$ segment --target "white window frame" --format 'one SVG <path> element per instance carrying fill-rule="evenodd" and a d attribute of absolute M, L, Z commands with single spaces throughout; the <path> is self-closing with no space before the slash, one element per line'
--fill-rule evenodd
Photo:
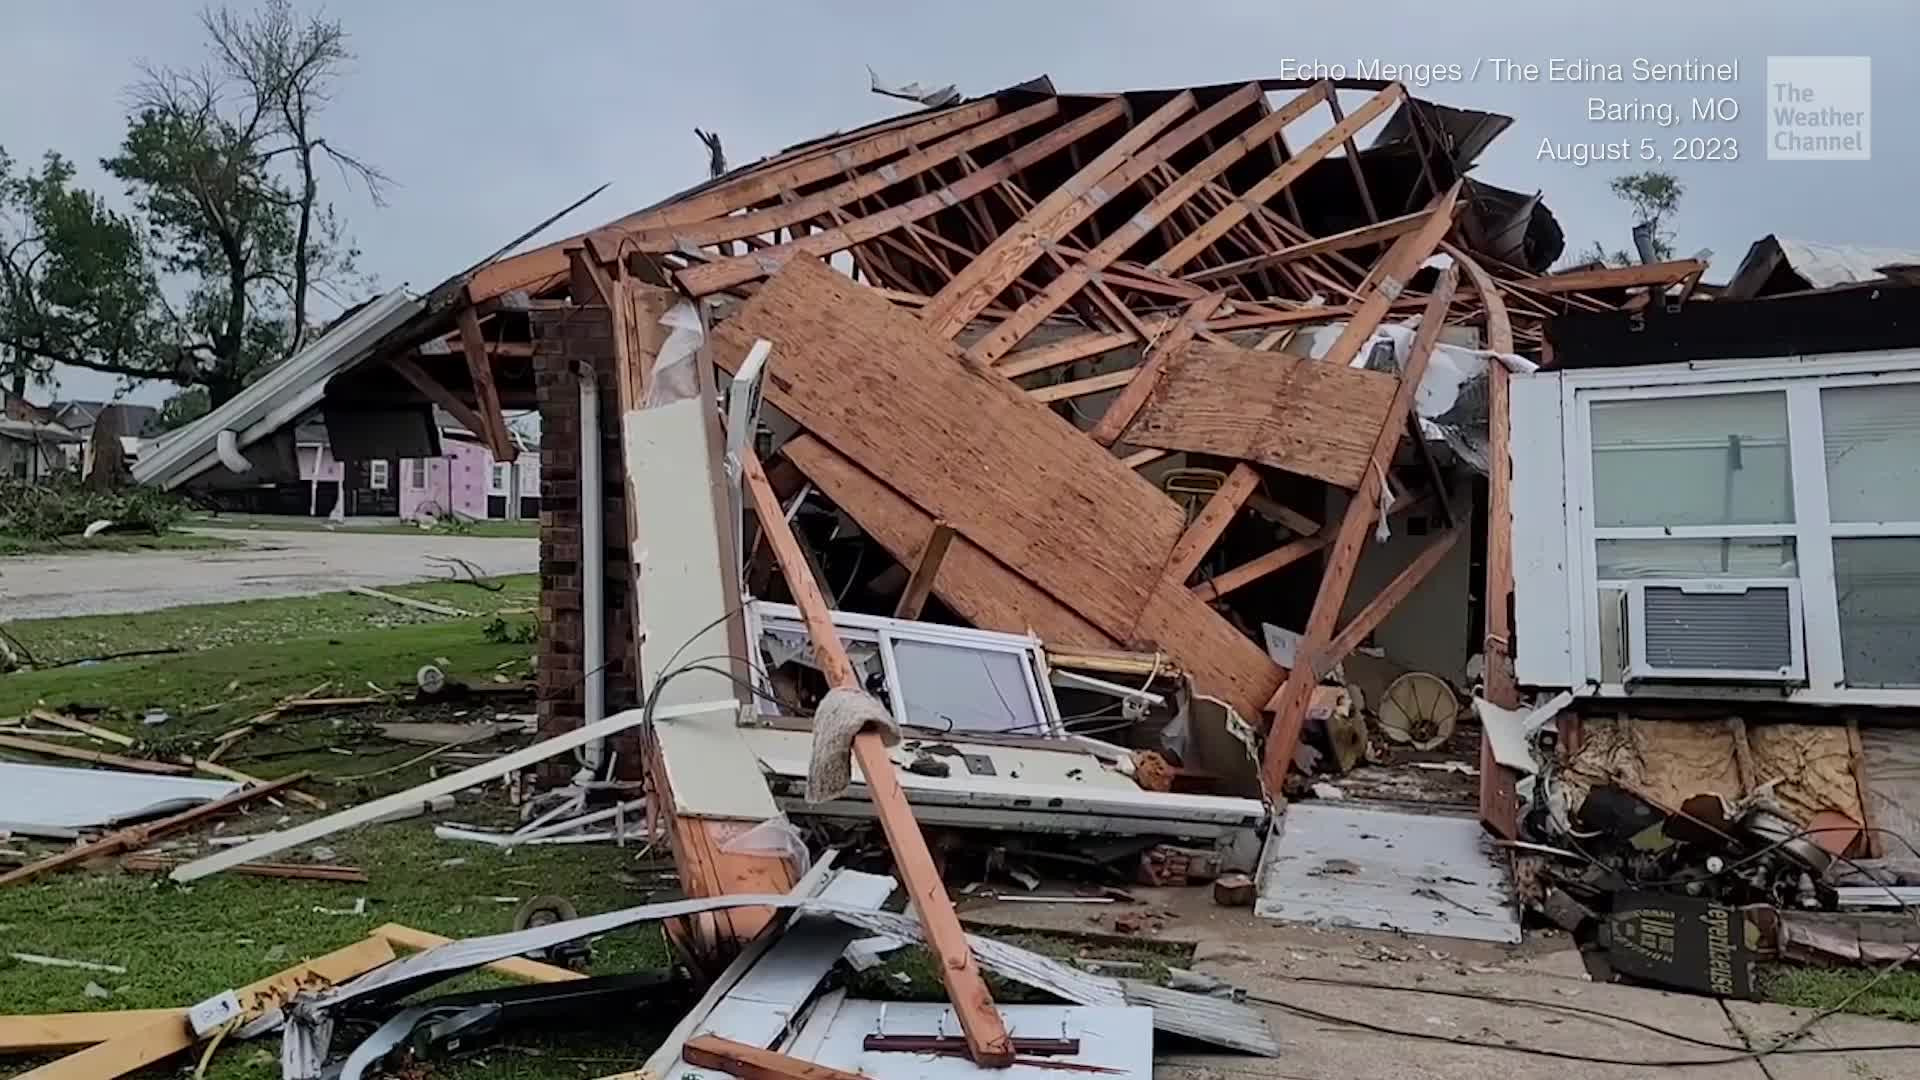
<path fill-rule="evenodd" d="M 391 481 L 389 460 L 383 459 L 373 459 L 368 462 L 368 471 L 367 475 L 369 489 L 383 491 L 388 490 Z"/>
<path fill-rule="evenodd" d="M 1567 594 L 1574 679 L 1581 694 L 1624 697 L 1649 688 L 1604 681 L 1596 554 L 1599 539 L 1770 538 L 1792 536 L 1799 591 L 1807 682 L 1788 691 L 1787 699 L 1810 704 L 1920 706 L 1920 688 L 1851 687 L 1845 684 L 1832 541 L 1858 537 L 1920 537 L 1920 522 L 1835 523 L 1830 519 L 1821 392 L 1851 386 L 1920 383 L 1920 349 L 1866 354 L 1838 354 L 1762 360 L 1710 361 L 1613 369 L 1582 369 L 1561 373 L 1563 455 L 1566 477 Z M 1652 399 L 1772 391 L 1786 394 L 1794 523 L 1783 525 L 1731 525 L 1601 529 L 1595 526 L 1590 414 L 1593 401 Z M 1659 695 L 1781 700 L 1779 688 L 1734 686 L 1686 687 L 1660 684 Z M 1626 588 L 1624 579 L 1607 586 Z"/>
<path fill-rule="evenodd" d="M 844 641 L 877 646 L 895 721 L 906 727 L 911 689 L 899 677 L 894 650 L 895 642 L 911 641 L 1019 656 L 1029 701 L 1046 730 L 1011 732 L 1007 734 L 1062 738 L 1068 735 L 1053 695 L 1043 644 L 1039 638 L 838 611 L 832 613 L 834 624 Z M 759 658 L 759 644 L 765 631 L 776 631 L 806 640 L 808 635 L 802 614 L 794 605 L 756 600 L 747 605 L 748 640 L 752 643 L 754 681 L 765 694 L 757 695 L 759 713 L 771 715 L 779 711 L 771 696 L 771 686 Z M 992 736 L 998 732 L 955 729 L 949 736 L 963 740 L 971 736 Z"/>
<path fill-rule="evenodd" d="M 407 460 L 409 479 L 410 490 L 423 491 L 427 489 L 429 481 L 430 464 L 427 458 L 416 458 Z"/>
<path fill-rule="evenodd" d="M 507 495 L 511 493 L 512 473 L 512 467 L 510 463 L 500 462 L 490 462 L 488 480 L 488 495 Z"/>

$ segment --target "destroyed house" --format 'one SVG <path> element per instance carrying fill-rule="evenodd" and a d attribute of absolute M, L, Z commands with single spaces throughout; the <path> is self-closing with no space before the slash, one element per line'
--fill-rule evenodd
<path fill-rule="evenodd" d="M 817 822 L 872 820 L 879 796 L 859 786 L 825 803 L 806 796 L 813 712 L 832 679 L 791 570 L 777 560 L 756 496 L 777 499 L 861 686 L 875 694 L 907 740 L 891 754 L 917 818 L 931 827 L 1140 843 L 1171 839 L 1227 869 L 1255 871 L 1270 810 L 1315 761 L 1361 762 L 1369 735 L 1357 702 L 1399 702 L 1400 733 L 1447 758 L 1445 803 L 1476 860 L 1475 805 L 1512 836 L 1511 777 L 1483 758 L 1459 714 L 1482 670 L 1490 698 L 1518 704 L 1510 669 L 1506 396 L 1511 373 L 1532 371 L 1552 316 L 1641 305 L 1667 286 L 1684 299 L 1705 267 L 1696 260 L 1551 275 L 1564 239 L 1544 201 L 1466 175 L 1508 118 L 1418 100 L 1397 83 L 1268 81 L 1116 94 L 1062 94 L 1041 80 L 810 141 L 567 239 L 488 259 L 434 289 L 350 361 L 316 366 L 336 456 L 405 456 L 438 407 L 510 458 L 503 409 L 538 407 L 542 419 L 540 717 L 544 732 L 617 726 L 586 753 L 588 773 L 640 774 L 671 810 L 676 862 L 694 895 L 785 888 L 780 861 L 734 841 L 783 813 Z M 711 931 L 722 940 L 759 924 L 734 912 Z"/>

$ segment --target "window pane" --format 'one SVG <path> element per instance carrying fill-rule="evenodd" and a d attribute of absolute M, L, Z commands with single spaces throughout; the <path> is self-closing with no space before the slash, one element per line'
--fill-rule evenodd
<path fill-rule="evenodd" d="M 1046 734 L 1045 722 L 1037 715 L 1025 673 L 1025 659 L 1019 654 L 968 648 L 955 645 L 894 639 L 893 649 L 899 683 L 897 691 L 906 704 L 905 724 L 939 730 Z"/>
<path fill-rule="evenodd" d="M 1826 389 L 1821 395 L 1831 518 L 1837 522 L 1920 521 L 1920 384 L 1908 383 Z"/>
<path fill-rule="evenodd" d="M 1793 519 L 1785 394 L 1773 392 L 1593 402 L 1590 415 L 1595 521 L 1597 526 L 1707 525 L 1791 523 Z"/>
<path fill-rule="evenodd" d="M 1600 540 L 1596 546 L 1596 577 L 1602 580 L 1642 578 L 1705 577 L 1760 578 L 1797 576 L 1794 542 L 1791 538 L 1746 539 L 1708 539 Z"/>
<path fill-rule="evenodd" d="M 1920 538 L 1836 539 L 1833 544 L 1845 682 L 1849 687 L 1920 686 Z"/>

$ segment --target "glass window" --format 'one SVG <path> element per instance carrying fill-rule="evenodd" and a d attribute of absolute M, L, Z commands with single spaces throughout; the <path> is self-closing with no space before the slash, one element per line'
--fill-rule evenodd
<path fill-rule="evenodd" d="M 1833 546 L 1845 684 L 1856 687 L 1920 687 L 1920 538 L 1837 538 Z"/>
<path fill-rule="evenodd" d="M 426 459 L 417 459 L 409 459 L 410 487 L 415 490 L 423 490 L 427 487 L 428 477 L 428 463 Z"/>
<path fill-rule="evenodd" d="M 1599 527 L 1724 525 L 1789 523 L 1794 521 L 1785 393 L 1767 392 L 1593 402 L 1590 414 L 1595 525 Z"/>
<path fill-rule="evenodd" d="M 503 463 L 496 463 L 491 466 L 489 485 L 490 492 L 496 494 L 505 494 L 508 490 L 511 465 Z"/>
<path fill-rule="evenodd" d="M 1894 383 L 1823 389 L 1821 399 L 1831 520 L 1842 523 L 1920 521 L 1920 383 Z"/>
<path fill-rule="evenodd" d="M 1598 540 L 1596 547 L 1596 577 L 1601 580 L 1716 577 L 1743 578 L 1796 577 L 1798 572 L 1792 537 L 1749 539 L 1698 538 L 1694 539 Z"/>
<path fill-rule="evenodd" d="M 1021 733 L 1038 736 L 1048 734 L 1046 722 L 1037 714 L 1026 676 L 1026 659 L 1020 654 L 930 642 L 894 639 L 893 650 L 906 724 L 936 730 Z"/>
<path fill-rule="evenodd" d="M 388 460 L 373 460 L 368 463 L 368 484 L 370 489 L 377 490 L 387 490 L 390 481 L 389 464 Z"/>

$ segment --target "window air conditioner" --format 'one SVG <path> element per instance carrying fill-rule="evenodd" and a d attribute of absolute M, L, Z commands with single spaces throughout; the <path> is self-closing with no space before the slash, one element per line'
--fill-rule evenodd
<path fill-rule="evenodd" d="M 1806 681 L 1799 583 L 1793 579 L 1673 579 L 1636 581 L 1629 585 L 1627 599 L 1628 662 L 1627 680 L 1698 680 L 1739 682 L 1797 683 Z"/>

